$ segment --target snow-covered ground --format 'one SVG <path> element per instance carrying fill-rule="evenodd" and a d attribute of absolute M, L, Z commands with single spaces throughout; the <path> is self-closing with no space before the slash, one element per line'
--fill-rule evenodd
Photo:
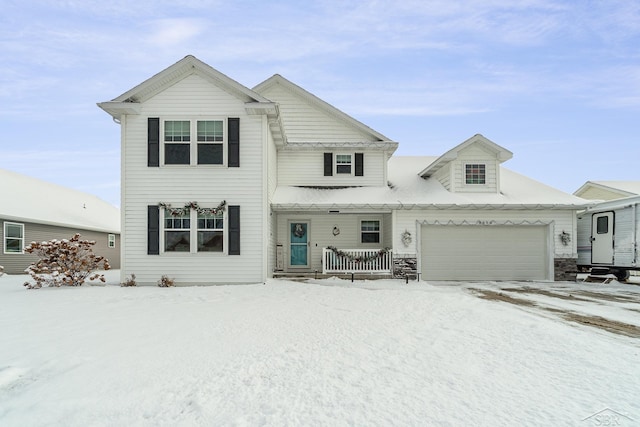
<path fill-rule="evenodd" d="M 107 286 L 30 290 L 21 287 L 27 276 L 0 276 L 0 426 L 134 426 L 295 425 L 492 425 L 602 425 L 608 419 L 624 426 L 640 424 L 640 313 L 640 285 L 564 283 L 408 283 L 392 280 L 351 282 L 335 279 L 301 282 L 269 280 L 266 284 L 183 288 L 119 288 L 117 272 L 110 272 Z M 621 334 L 563 316 L 567 312 L 607 319 L 624 326 Z"/>

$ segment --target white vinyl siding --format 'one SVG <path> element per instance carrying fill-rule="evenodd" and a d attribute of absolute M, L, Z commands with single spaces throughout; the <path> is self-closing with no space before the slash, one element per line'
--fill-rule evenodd
<path fill-rule="evenodd" d="M 271 100 L 278 103 L 288 142 L 362 142 L 370 140 L 371 136 L 327 113 L 317 106 L 285 89 L 280 84 L 274 84 L 260 94 Z"/>
<path fill-rule="evenodd" d="M 386 155 L 382 152 L 363 152 L 363 176 L 357 176 L 353 174 L 335 174 L 329 177 L 324 176 L 324 160 L 322 151 L 279 151 L 277 161 L 278 185 L 286 186 L 386 186 L 385 174 L 386 162 Z M 355 156 L 352 154 L 352 161 L 355 165 Z M 356 167 L 352 165 L 352 172 Z"/>
<path fill-rule="evenodd" d="M 450 164 L 453 181 L 451 191 L 458 192 L 488 192 L 495 193 L 499 192 L 499 176 L 498 178 L 499 165 L 495 155 L 484 150 L 479 145 L 473 145 L 466 148 L 460 152 L 457 159 Z M 466 184 L 466 165 L 477 165 L 481 164 L 485 166 L 485 184 Z"/>
<path fill-rule="evenodd" d="M 183 79 L 142 104 L 141 114 L 128 116 L 123 120 L 122 173 L 124 223 L 122 233 L 125 264 L 121 270 L 121 277 L 134 273 L 141 284 L 155 284 L 162 274 L 166 274 L 182 284 L 213 283 L 260 282 L 264 279 L 263 250 L 266 244 L 263 239 L 264 199 L 263 167 L 265 124 L 262 116 L 246 114 L 244 101 L 195 74 Z M 224 199 L 228 204 L 241 206 L 241 255 L 227 256 L 209 253 L 147 255 L 147 206 L 161 202 L 170 203 L 175 207 L 188 202 L 196 202 L 203 207 L 217 207 Z M 192 120 L 208 120 L 212 117 L 240 117 L 240 168 L 206 167 L 199 165 L 155 168 L 147 166 L 147 117 L 172 118 L 188 118 Z"/>

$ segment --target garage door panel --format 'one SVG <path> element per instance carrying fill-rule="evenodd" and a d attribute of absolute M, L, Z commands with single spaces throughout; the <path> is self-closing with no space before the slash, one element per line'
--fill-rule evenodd
<path fill-rule="evenodd" d="M 423 277 L 428 280 L 547 280 L 547 226 L 445 226 L 427 225 L 422 227 L 421 256 Z"/>

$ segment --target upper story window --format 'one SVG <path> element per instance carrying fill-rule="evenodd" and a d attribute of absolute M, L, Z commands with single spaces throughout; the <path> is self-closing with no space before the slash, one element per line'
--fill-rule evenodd
<path fill-rule="evenodd" d="M 208 164 L 221 166 L 224 162 L 224 150 L 225 138 L 224 121 L 220 120 L 164 120 L 164 165 L 186 165 L 195 164 L 204 165 Z M 192 134 L 196 134 L 196 144 L 192 143 Z"/>
<path fill-rule="evenodd" d="M 380 243 L 380 220 L 362 220 L 361 223 L 361 243 Z"/>
<path fill-rule="evenodd" d="M 352 154 L 338 154 L 335 156 L 336 160 L 336 174 L 352 174 Z"/>
<path fill-rule="evenodd" d="M 486 164 L 465 164 L 465 183 L 473 185 L 476 184 L 486 184 Z"/>
<path fill-rule="evenodd" d="M 115 248 L 116 246 L 116 235 L 114 234 L 108 234 L 108 247 L 111 248 Z"/>
<path fill-rule="evenodd" d="M 223 121 L 197 121 L 197 141 L 198 145 L 197 152 L 198 164 L 223 164 L 223 140 Z"/>
<path fill-rule="evenodd" d="M 190 164 L 190 140 L 190 121 L 164 121 L 165 164 Z"/>
<path fill-rule="evenodd" d="M 5 222 L 4 225 L 4 253 L 9 254 L 24 254 L 24 224 Z"/>

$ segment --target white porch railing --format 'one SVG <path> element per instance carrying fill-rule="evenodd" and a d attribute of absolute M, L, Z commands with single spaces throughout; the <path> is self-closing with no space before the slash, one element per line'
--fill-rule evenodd
<path fill-rule="evenodd" d="M 375 249 L 343 249 L 323 248 L 322 266 L 323 270 L 323 274 L 338 273 L 391 273 L 393 266 L 393 259 L 391 250 Z"/>

